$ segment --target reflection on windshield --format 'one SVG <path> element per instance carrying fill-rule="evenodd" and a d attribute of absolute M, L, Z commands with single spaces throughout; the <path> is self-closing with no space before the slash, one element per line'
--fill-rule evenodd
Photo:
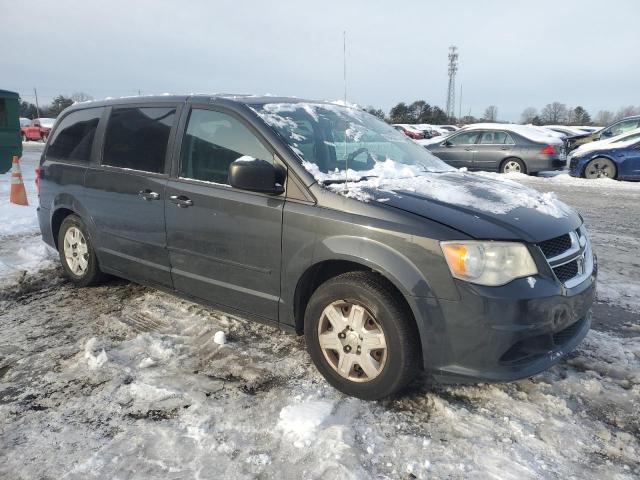
<path fill-rule="evenodd" d="M 362 177 L 357 172 L 375 174 L 382 170 L 397 169 L 396 164 L 403 170 L 403 174 L 411 176 L 420 171 L 435 172 L 449 171 L 453 169 L 401 133 L 375 117 L 363 111 L 332 104 L 286 103 L 268 103 L 254 107 L 255 111 L 284 138 L 302 160 L 306 168 L 320 180 L 324 180 L 348 169 L 350 179 Z"/>

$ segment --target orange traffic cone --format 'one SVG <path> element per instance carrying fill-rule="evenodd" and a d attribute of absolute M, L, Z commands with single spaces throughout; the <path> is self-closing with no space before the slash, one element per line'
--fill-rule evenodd
<path fill-rule="evenodd" d="M 10 202 L 16 204 L 26 206 L 28 205 L 28 202 L 25 187 L 22 178 L 19 162 L 18 156 L 13 156 L 12 163 L 11 191 L 10 194 Z"/>

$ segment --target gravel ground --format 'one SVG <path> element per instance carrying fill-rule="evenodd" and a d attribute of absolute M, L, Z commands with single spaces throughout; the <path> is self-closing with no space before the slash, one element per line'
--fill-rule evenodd
<path fill-rule="evenodd" d="M 365 402 L 344 396 L 329 388 L 310 363 L 301 338 L 237 318 L 120 279 L 96 288 L 76 289 L 63 280 L 54 255 L 43 249 L 35 229 L 23 226 L 18 234 L 0 231 L 0 477 L 5 478 L 333 478 L 640 478 L 640 271 L 637 250 L 640 245 L 640 185 L 609 181 L 588 183 L 561 175 L 536 178 L 517 176 L 510 177 L 543 191 L 552 191 L 583 214 L 599 258 L 601 277 L 592 330 L 578 350 L 551 369 L 533 378 L 502 385 L 444 386 L 430 384 L 426 378 L 417 379 L 403 398 L 380 402 Z M 23 166 L 27 178 L 39 151 L 30 145 Z M 225 331 L 229 342 L 222 346 L 213 342 L 214 332 Z"/>

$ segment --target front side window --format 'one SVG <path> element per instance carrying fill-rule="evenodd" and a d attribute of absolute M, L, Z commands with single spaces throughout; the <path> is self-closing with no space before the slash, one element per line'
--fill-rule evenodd
<path fill-rule="evenodd" d="M 479 134 L 479 132 L 464 132 L 453 136 L 448 139 L 448 143 L 455 145 L 464 145 L 475 144 Z"/>
<path fill-rule="evenodd" d="M 216 111 L 200 109 L 193 109 L 190 115 L 181 150 L 181 164 L 180 177 L 222 184 L 228 184 L 228 175 L 229 165 L 240 158 L 265 160 L 273 164 L 273 156 L 269 151 L 248 128 L 233 116 Z"/>
<path fill-rule="evenodd" d="M 512 145 L 514 142 L 510 135 L 505 132 L 501 131 L 487 131 L 483 132 L 480 140 L 480 144 L 496 145 L 497 144 L 501 145 L 506 144 Z"/>
<path fill-rule="evenodd" d="M 163 173 L 165 168 L 165 161 L 170 131 L 174 122 L 176 109 L 172 107 L 136 107 L 132 108 L 115 108 L 111 113 L 107 127 L 102 164 L 117 167 L 156 173 Z"/>
<path fill-rule="evenodd" d="M 50 141 L 47 150 L 47 158 L 65 161 L 65 160 L 84 162 L 88 162 L 90 158 L 93 142 L 100 118 L 105 108 L 90 108 L 72 112 L 64 117 L 56 129 Z"/>

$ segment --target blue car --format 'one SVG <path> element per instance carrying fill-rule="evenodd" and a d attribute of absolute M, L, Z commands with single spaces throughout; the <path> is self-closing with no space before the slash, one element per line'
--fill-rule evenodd
<path fill-rule="evenodd" d="M 596 150 L 590 150 L 583 152 L 578 152 L 570 154 L 569 169 L 569 175 L 576 177 L 583 177 L 588 179 L 601 178 L 609 178 L 621 180 L 640 180 L 640 140 L 636 138 L 626 142 L 613 143 Z"/>

